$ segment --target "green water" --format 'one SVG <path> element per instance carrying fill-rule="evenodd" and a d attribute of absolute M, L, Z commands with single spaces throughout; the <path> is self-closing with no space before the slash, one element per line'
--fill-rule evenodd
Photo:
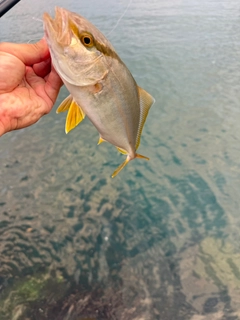
<path fill-rule="evenodd" d="M 113 180 L 111 174 L 124 158 L 108 143 L 97 147 L 98 133 L 87 119 L 66 137 L 64 130 L 65 114 L 57 115 L 54 110 L 68 93 L 63 87 L 53 111 L 32 127 L 7 134 L 0 139 L 0 320 L 81 320 L 85 319 L 148 320 L 197 320 L 240 319 L 240 216 L 239 212 L 240 158 L 240 3 L 234 0 L 153 0 L 147 1 L 133 0 L 126 14 L 113 32 L 109 35 L 109 39 L 140 85 L 153 95 L 156 101 L 150 112 L 144 129 L 139 152 L 150 157 L 151 161 L 134 160 Z M 45 10 L 53 14 L 55 5 L 66 7 L 87 17 L 106 35 L 110 32 L 127 6 L 129 1 L 89 1 L 46 0 L 38 1 L 22 0 L 0 20 L 0 41 L 26 42 L 38 40 L 43 34 L 41 22 L 37 21 Z"/>

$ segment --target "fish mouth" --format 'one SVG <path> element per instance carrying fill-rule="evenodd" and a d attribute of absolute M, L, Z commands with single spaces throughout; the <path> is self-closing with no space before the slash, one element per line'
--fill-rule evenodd
<path fill-rule="evenodd" d="M 59 45 L 64 46 L 68 46 L 71 42 L 71 37 L 69 33 L 69 12 L 65 9 L 59 7 L 55 7 L 55 18 L 53 18 L 47 13 L 46 12 L 43 14 L 44 28 L 46 39 L 52 41 L 56 41 Z"/>

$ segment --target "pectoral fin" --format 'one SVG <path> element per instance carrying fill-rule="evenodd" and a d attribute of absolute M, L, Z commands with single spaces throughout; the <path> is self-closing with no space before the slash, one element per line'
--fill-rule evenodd
<path fill-rule="evenodd" d="M 72 101 L 69 107 L 69 108 L 66 120 L 65 129 L 66 134 L 73 129 L 85 118 L 85 114 L 79 105 L 72 99 Z"/>
<path fill-rule="evenodd" d="M 140 106 L 140 118 L 137 136 L 136 143 L 136 150 L 137 150 L 140 144 L 140 140 L 143 128 L 144 125 L 150 108 L 153 104 L 155 101 L 155 100 L 150 94 L 140 87 L 138 87 L 139 98 Z"/>

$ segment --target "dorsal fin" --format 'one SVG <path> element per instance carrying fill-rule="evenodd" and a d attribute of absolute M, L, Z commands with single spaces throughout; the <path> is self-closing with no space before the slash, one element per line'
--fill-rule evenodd
<path fill-rule="evenodd" d="M 140 107 L 140 118 L 137 136 L 136 143 L 136 147 L 135 145 L 136 150 L 137 150 L 140 144 L 140 141 L 143 128 L 145 122 L 150 108 L 153 104 L 155 101 L 155 99 L 146 91 L 140 87 L 138 86 L 139 99 Z"/>

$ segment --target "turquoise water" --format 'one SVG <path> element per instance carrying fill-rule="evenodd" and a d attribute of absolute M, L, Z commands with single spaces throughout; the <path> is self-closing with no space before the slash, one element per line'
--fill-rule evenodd
<path fill-rule="evenodd" d="M 119 54 L 131 71 L 139 85 L 151 93 L 157 99 L 150 112 L 144 129 L 139 152 L 150 157 L 151 161 L 134 160 L 113 180 L 111 174 L 124 158 L 108 143 L 97 147 L 98 133 L 87 119 L 66 137 L 64 130 L 65 114 L 57 115 L 54 111 L 68 92 L 63 88 L 53 111 L 30 128 L 6 134 L 0 141 L 0 320 L 81 320 L 85 319 L 150 320 L 195 320 L 240 319 L 240 216 L 239 212 L 240 160 L 240 36 L 239 1 L 231 0 L 151 0 L 147 2 L 133 0 L 127 12 L 109 38 Z M 23 0 L 0 20 L 0 41 L 33 42 L 43 36 L 41 17 L 45 10 L 53 14 L 55 5 L 66 7 L 87 17 L 106 35 L 110 32 L 127 6 L 129 1 L 87 1 L 47 0 L 37 1 Z"/>

